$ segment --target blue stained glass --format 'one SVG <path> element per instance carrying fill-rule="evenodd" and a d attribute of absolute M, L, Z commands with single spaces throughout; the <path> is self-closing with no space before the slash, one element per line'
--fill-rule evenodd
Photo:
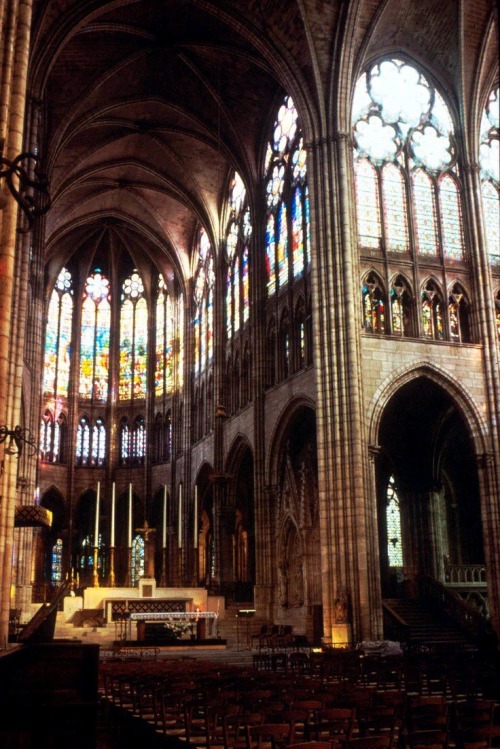
<path fill-rule="evenodd" d="M 266 264 L 267 286 L 268 295 L 271 296 L 276 291 L 276 266 L 275 243 L 275 216 L 271 213 L 267 217 L 266 236 Z"/>
<path fill-rule="evenodd" d="M 309 190 L 306 185 L 305 192 L 305 206 L 306 228 L 306 256 L 307 264 L 310 269 L 311 266 L 311 245 L 310 210 L 310 205 Z"/>
<path fill-rule="evenodd" d="M 304 270 L 304 242 L 303 219 L 303 210 L 302 195 L 300 189 L 296 188 L 292 205 L 292 244 L 293 272 L 294 278 L 300 277 Z"/>
<path fill-rule="evenodd" d="M 243 323 L 248 322 L 250 314 L 250 295 L 249 262 L 249 250 L 248 245 L 245 245 L 242 256 L 242 281 L 243 303 Z"/>
<path fill-rule="evenodd" d="M 234 264 L 233 288 L 234 292 L 234 319 L 233 323 L 234 327 L 234 332 L 237 333 L 240 327 L 240 267 L 239 258 L 237 257 Z"/>
<path fill-rule="evenodd" d="M 52 548 L 51 581 L 54 583 L 60 583 L 62 580 L 62 562 L 63 542 L 61 538 L 58 538 L 55 544 Z"/>
<path fill-rule="evenodd" d="M 286 206 L 282 203 L 278 210 L 278 233 L 277 256 L 278 278 L 280 289 L 288 282 L 288 237 L 287 214 Z"/>
<path fill-rule="evenodd" d="M 232 336 L 232 271 L 231 267 L 227 270 L 226 285 L 226 329 L 228 341 Z"/>

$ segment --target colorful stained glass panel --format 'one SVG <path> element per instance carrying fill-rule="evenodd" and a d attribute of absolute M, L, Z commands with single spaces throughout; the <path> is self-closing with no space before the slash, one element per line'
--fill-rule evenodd
<path fill-rule="evenodd" d="M 381 236 L 381 229 L 378 182 L 375 169 L 367 159 L 357 159 L 355 163 L 355 173 L 358 238 L 361 247 L 379 249 Z"/>
<path fill-rule="evenodd" d="M 443 249 L 445 257 L 456 260 L 463 260 L 464 251 L 462 229 L 462 218 L 459 192 L 455 182 L 448 174 L 441 181 L 439 187 L 439 193 L 441 213 L 441 224 Z"/>
<path fill-rule="evenodd" d="M 387 250 L 394 252 L 405 252 L 409 249 L 407 223 L 407 211 L 405 187 L 401 171 L 397 166 L 391 163 L 384 166 L 382 173 L 382 187 L 384 216 Z"/>
<path fill-rule="evenodd" d="M 303 221 L 304 223 L 302 193 L 299 187 L 295 189 L 292 205 L 292 251 L 293 273 L 294 278 L 298 278 L 304 271 L 304 236 Z"/>
<path fill-rule="evenodd" d="M 413 185 L 415 212 L 415 222 L 417 245 L 417 250 L 420 255 L 436 256 L 438 252 L 436 218 L 434 188 L 430 178 L 423 170 L 419 169 L 414 172 L 413 179 Z"/>

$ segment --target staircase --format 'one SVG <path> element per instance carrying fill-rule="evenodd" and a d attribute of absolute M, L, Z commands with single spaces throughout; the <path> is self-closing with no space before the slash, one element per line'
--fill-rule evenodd
<path fill-rule="evenodd" d="M 384 599 L 384 607 L 387 613 L 395 614 L 398 619 L 405 624 L 405 637 L 410 646 L 444 647 L 451 647 L 459 649 L 474 647 L 474 643 L 458 626 L 441 611 L 427 602 L 420 599 Z"/>

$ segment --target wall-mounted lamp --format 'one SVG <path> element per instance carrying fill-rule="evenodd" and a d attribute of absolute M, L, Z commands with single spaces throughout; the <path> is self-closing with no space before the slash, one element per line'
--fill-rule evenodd
<path fill-rule="evenodd" d="M 24 152 L 15 157 L 12 161 L 3 156 L 4 141 L 3 137 L 0 141 L 0 179 L 5 178 L 10 192 L 28 219 L 28 229 L 19 232 L 25 233 L 31 229 L 35 218 L 46 213 L 50 207 L 50 198 L 48 190 L 48 177 L 38 169 L 38 156 L 30 152 Z M 5 198 L 0 195 L 0 211 L 6 206 Z M 32 170 L 29 165 L 31 161 L 33 165 Z M 28 176 L 30 171 L 34 177 Z"/>
<path fill-rule="evenodd" d="M 37 448 L 34 437 L 29 429 L 23 428 L 18 425 L 12 430 L 5 425 L 0 425 L 0 444 L 6 443 L 4 450 L 9 455 L 22 454 L 23 446 L 27 446 L 28 450 L 29 450 L 28 455 L 35 455 Z"/>

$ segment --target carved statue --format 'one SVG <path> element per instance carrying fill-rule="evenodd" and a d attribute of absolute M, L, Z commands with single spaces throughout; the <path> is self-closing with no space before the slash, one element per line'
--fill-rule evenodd
<path fill-rule="evenodd" d="M 343 588 L 339 588 L 339 596 L 335 599 L 334 606 L 334 617 L 336 623 L 348 623 L 348 600 L 346 590 Z"/>

